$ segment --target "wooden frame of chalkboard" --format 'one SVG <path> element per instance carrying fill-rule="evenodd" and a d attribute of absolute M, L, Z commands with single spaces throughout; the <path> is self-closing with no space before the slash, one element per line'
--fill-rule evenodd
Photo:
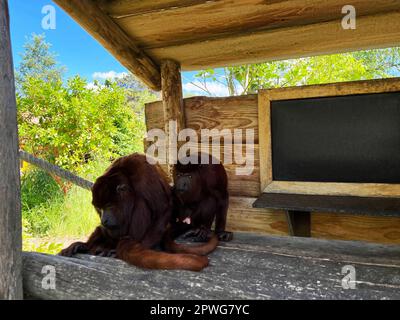
<path fill-rule="evenodd" d="M 316 195 L 339 196 L 374 197 L 400 197 L 400 184 L 368 183 L 356 183 L 316 182 L 292 181 L 277 181 L 273 179 L 273 156 L 271 124 L 271 106 L 273 101 L 291 100 L 313 98 L 335 97 L 396 92 L 400 92 L 400 78 L 391 78 L 393 79 L 371 80 L 310 86 L 296 87 L 262 90 L 259 93 L 259 131 L 260 165 L 261 193 L 268 193 L 291 194 Z"/>

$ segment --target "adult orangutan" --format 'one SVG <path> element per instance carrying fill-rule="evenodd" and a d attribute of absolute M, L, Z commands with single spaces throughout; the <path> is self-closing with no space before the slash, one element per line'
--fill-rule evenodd
<path fill-rule="evenodd" d="M 183 269 L 195 271 L 200 271 L 208 265 L 208 258 L 204 255 L 214 250 L 219 240 L 213 236 L 207 244 L 200 246 L 186 246 L 176 244 L 170 236 L 168 229 L 171 218 L 173 201 L 171 190 L 166 177 L 159 167 L 149 164 L 144 155 L 135 154 L 119 159 L 114 162 L 104 175 L 97 179 L 92 189 L 93 198 L 92 202 L 101 219 L 101 226 L 97 227 L 87 242 L 76 242 L 59 253 L 64 256 L 71 256 L 77 253 L 86 253 L 104 256 L 113 256 L 136 266 L 151 269 Z M 171 253 L 153 250 L 161 246 L 167 248 Z"/>

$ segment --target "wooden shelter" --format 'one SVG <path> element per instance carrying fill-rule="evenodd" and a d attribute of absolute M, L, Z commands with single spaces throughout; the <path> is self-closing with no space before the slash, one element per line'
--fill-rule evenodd
<path fill-rule="evenodd" d="M 265 189 L 266 173 L 265 163 L 259 160 L 265 158 L 266 131 L 262 131 L 266 115 L 262 111 L 258 95 L 221 98 L 197 97 L 182 99 L 181 71 L 202 69 L 376 48 L 400 46 L 400 2 L 391 0 L 372 1 L 366 0 L 354 0 L 351 4 L 356 9 L 357 21 L 356 29 L 344 29 L 342 23 L 344 6 L 349 4 L 347 0 L 145 0 L 53 0 L 129 70 L 150 88 L 162 92 L 162 101 L 146 105 L 146 121 L 148 129 L 159 128 L 169 130 L 169 120 L 177 120 L 179 128 L 206 129 L 255 129 L 255 142 L 250 146 L 255 152 L 255 169 L 252 175 L 243 177 L 235 174 L 235 165 L 227 166 L 231 197 L 228 228 L 234 231 L 243 231 L 277 235 L 310 235 L 318 238 L 368 241 L 400 245 L 400 216 L 373 216 L 313 210 L 313 214 L 296 213 L 283 207 L 277 210 L 269 208 L 254 208 L 253 204 Z M 12 64 L 9 38 L 7 0 L 0 0 L 0 71 L 0 154 L 0 175 L 6 178 L 0 180 L 0 207 L 0 298 L 21 298 L 21 256 L 18 158 Z M 52 259 L 53 263 L 62 264 L 61 260 L 25 254 L 24 286 L 30 295 L 49 298 L 48 294 L 37 288 L 40 274 L 39 267 Z M 391 270 L 387 269 L 389 276 L 399 271 L 400 263 L 392 257 L 399 252 L 397 247 L 383 245 L 372 248 L 365 245 L 365 253 L 381 249 L 384 256 L 373 265 L 381 269 L 390 260 Z M 341 251 L 349 250 L 347 258 L 337 257 L 337 250 L 326 249 L 337 242 L 323 242 L 320 250 L 333 253 L 330 257 L 336 262 L 351 261 L 353 244 L 340 244 Z M 243 241 L 233 245 L 235 250 L 250 248 L 256 253 L 267 241 L 249 237 L 239 238 Z M 282 250 L 282 243 L 292 248 L 290 255 L 298 255 L 294 240 L 269 240 L 276 245 L 275 250 Z M 83 258 L 81 267 L 72 271 L 88 270 L 90 262 Z M 203 285 L 210 286 L 212 273 L 204 275 Z M 70 298 L 71 289 L 68 285 L 63 289 L 65 294 L 56 296 Z M 395 277 L 387 276 L 387 282 L 398 289 Z M 268 293 L 269 297 L 284 297 L 287 288 L 278 294 Z M 240 297 L 261 297 L 249 293 L 248 287 Z M 303 254 L 300 264 L 307 270 L 307 259 Z M 305 244 L 312 246 L 311 238 L 299 245 L 304 250 Z M 393 87 L 400 91 L 399 80 L 393 80 Z M 319 87 L 321 91 L 332 90 L 332 85 Z M 392 291 L 379 297 L 397 297 Z M 364 246 L 353 251 L 356 257 Z M 326 294 L 319 297 L 346 297 Z M 368 82 L 357 85 L 368 89 Z M 366 264 L 365 254 L 359 254 L 363 257 L 361 264 Z M 256 249 L 251 241 L 260 243 Z M 317 260 L 321 258 L 311 254 Z M 83 283 L 78 281 L 73 286 Z"/>

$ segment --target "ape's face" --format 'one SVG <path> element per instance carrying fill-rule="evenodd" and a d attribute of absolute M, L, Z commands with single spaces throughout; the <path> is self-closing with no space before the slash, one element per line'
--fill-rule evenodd
<path fill-rule="evenodd" d="M 176 177 L 175 188 L 178 193 L 182 194 L 184 193 L 191 192 L 193 185 L 192 181 L 193 177 L 191 173 L 177 173 Z"/>
<path fill-rule="evenodd" d="M 176 196 L 184 202 L 188 199 L 190 199 L 193 201 L 201 197 L 201 192 L 202 186 L 200 177 L 197 171 L 193 171 L 188 173 L 176 172 L 174 179 L 175 191 Z"/>
<path fill-rule="evenodd" d="M 128 234 L 128 227 L 130 223 L 130 215 L 133 209 L 134 197 L 133 190 L 129 183 L 129 180 L 122 173 L 117 173 L 113 175 L 100 177 L 93 186 L 92 193 L 93 198 L 92 203 L 100 217 L 102 226 L 112 238 L 118 238 Z"/>

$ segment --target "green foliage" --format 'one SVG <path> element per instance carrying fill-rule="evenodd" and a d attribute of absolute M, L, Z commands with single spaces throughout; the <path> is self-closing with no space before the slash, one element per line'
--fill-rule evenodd
<path fill-rule="evenodd" d="M 18 90 L 26 78 L 32 77 L 44 80 L 44 81 L 51 82 L 61 80 L 63 72 L 66 71 L 64 67 L 58 65 L 55 53 L 50 52 L 51 44 L 45 41 L 45 35 L 40 35 L 32 34 L 32 35 L 24 46 L 24 52 L 21 56 L 22 60 L 16 74 Z"/>
<path fill-rule="evenodd" d="M 322 56 L 257 64 L 225 68 L 223 69 L 224 75 L 218 74 L 212 69 L 200 71 L 196 76 L 202 89 L 208 94 L 213 95 L 207 88 L 207 81 L 213 81 L 222 84 L 228 88 L 230 95 L 238 95 L 251 93 L 255 93 L 261 88 L 268 88 L 328 83 L 346 81 L 362 80 L 388 77 L 397 75 L 400 71 L 400 48 L 391 48 L 385 49 L 364 51 L 342 54 L 338 54 Z"/>
<path fill-rule="evenodd" d="M 69 80 L 65 85 L 60 81 L 51 83 L 35 78 L 30 77 L 22 84 L 23 95 L 17 95 L 18 115 L 20 140 L 25 150 L 56 164 L 68 170 L 79 171 L 80 167 L 90 159 L 99 155 L 108 158 L 112 158 L 127 154 L 139 148 L 142 142 L 139 138 L 142 134 L 142 127 L 135 129 L 135 114 L 126 102 L 125 91 L 113 83 L 108 86 L 98 86 L 94 89 L 89 89 L 86 81 L 78 77 Z"/>
<path fill-rule="evenodd" d="M 50 237 L 75 237 L 73 238 L 85 237 L 91 233 L 100 223 L 98 215 L 91 203 L 92 199 L 91 191 L 84 190 L 74 185 L 65 197 L 63 202 L 59 206 L 49 207 L 49 216 L 54 217 L 51 222 L 50 227 L 46 234 Z M 82 168 L 81 173 L 82 177 L 90 181 L 94 181 L 97 177 L 101 176 L 110 164 L 108 161 L 102 160 L 98 160 L 94 161 L 91 161 Z"/>
<path fill-rule="evenodd" d="M 50 223 L 50 227 L 45 234 L 50 237 L 73 237 L 80 238 L 85 237 L 91 233 L 100 223 L 99 218 L 91 203 L 92 199 L 91 191 L 82 190 L 77 187 L 73 187 L 68 193 L 63 203 L 57 206 L 50 206 L 45 214 L 47 216 L 52 217 Z"/>
<path fill-rule="evenodd" d="M 58 242 L 44 241 L 38 241 L 34 238 L 30 232 L 30 224 L 28 220 L 24 219 L 22 221 L 22 236 L 23 250 L 29 252 L 36 252 L 52 254 L 56 254 L 60 252 L 63 247 L 63 244 Z"/>
<path fill-rule="evenodd" d="M 22 211 L 26 212 L 32 209 L 48 203 L 51 201 L 55 201 L 63 199 L 63 194 L 60 187 L 49 174 L 41 170 L 34 169 L 24 174 L 21 178 L 21 193 Z"/>
<path fill-rule="evenodd" d="M 63 69 L 58 65 L 54 54 L 49 51 L 51 45 L 45 41 L 44 35 L 33 35 L 26 45 L 18 71 L 18 78 L 19 88 L 17 96 L 19 130 L 21 145 L 23 149 L 62 167 L 79 173 L 80 168 L 90 160 L 98 157 L 111 159 L 138 151 L 143 151 L 143 138 L 145 134 L 144 113 L 144 103 L 155 97 L 153 93 L 147 90 L 132 76 L 127 76 L 117 81 L 107 81 L 103 84 L 97 82 L 92 86 L 78 76 L 63 82 L 62 75 Z"/>
<path fill-rule="evenodd" d="M 398 76 L 400 69 L 400 47 L 396 47 L 392 48 L 379 49 L 363 51 L 356 52 L 353 54 L 356 59 L 362 62 L 365 66 L 368 72 L 376 74 L 378 78 L 379 77 Z"/>
<path fill-rule="evenodd" d="M 46 173 L 34 170 L 24 175 L 22 193 L 27 199 L 36 198 L 44 200 L 40 202 L 36 201 L 34 206 L 23 205 L 23 217 L 26 221 L 29 227 L 29 233 L 35 237 L 48 237 L 52 238 L 65 237 L 80 237 L 88 235 L 99 223 L 98 217 L 91 203 L 91 192 L 80 188 L 74 185 L 65 196 L 57 192 L 56 195 L 48 193 L 48 199 L 44 199 L 45 193 L 41 194 L 39 188 L 46 189 L 52 185 L 56 188 L 59 188 Z M 88 180 L 93 181 L 104 172 L 110 163 L 106 161 L 97 161 L 90 162 L 81 169 L 82 176 Z M 44 183 L 38 183 L 38 179 L 31 178 L 39 175 Z M 25 185 L 30 185 L 32 188 L 24 188 Z"/>

